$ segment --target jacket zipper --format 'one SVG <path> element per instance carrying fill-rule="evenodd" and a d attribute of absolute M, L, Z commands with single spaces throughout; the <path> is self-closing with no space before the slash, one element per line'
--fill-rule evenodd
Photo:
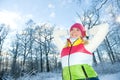
<path fill-rule="evenodd" d="M 83 65 L 81 66 L 86 78 L 85 80 L 89 80 L 88 77 L 88 76 Z"/>
<path fill-rule="evenodd" d="M 72 80 L 72 77 L 70 67 L 70 55 L 72 48 L 73 44 L 79 39 L 76 39 L 71 45 L 69 52 L 68 59 L 68 66 L 69 72 L 70 80 Z"/>
<path fill-rule="evenodd" d="M 72 77 L 70 67 L 70 55 L 72 48 L 72 44 L 69 51 L 68 60 L 68 66 L 69 72 L 70 80 L 72 80 Z"/>

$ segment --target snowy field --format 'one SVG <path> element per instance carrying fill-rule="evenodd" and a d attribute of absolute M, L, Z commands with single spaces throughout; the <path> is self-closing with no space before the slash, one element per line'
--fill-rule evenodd
<path fill-rule="evenodd" d="M 16 80 L 62 80 L 61 73 L 38 73 L 38 74 L 31 76 L 29 76 L 27 75 Z"/>
<path fill-rule="evenodd" d="M 103 64 L 99 64 L 99 66 L 94 67 L 95 69 L 99 74 L 97 75 L 99 75 L 99 79 L 102 80 L 120 80 L 120 70 L 119 66 L 120 68 L 120 63 L 110 64 L 112 63 L 101 63 Z M 4 77 L 7 78 L 2 80 L 62 80 L 62 77 L 60 76 L 62 76 L 59 70 L 56 72 L 52 72 L 46 73 L 48 72 L 39 73 L 35 73 L 35 74 L 30 76 L 30 74 L 28 75 L 29 74 L 24 74 L 24 76 L 20 77 L 17 79 L 13 79 L 10 77 Z"/>
<path fill-rule="evenodd" d="M 100 80 L 120 80 L 120 71 L 119 73 L 111 74 L 104 75 L 100 76 Z"/>
<path fill-rule="evenodd" d="M 62 80 L 61 75 L 60 73 L 41 73 L 37 74 L 33 76 L 27 76 L 27 75 L 18 79 L 19 80 Z M 111 74 L 104 75 L 100 75 L 100 78 L 99 76 L 100 80 L 120 80 L 120 71 L 119 73 Z"/>
<path fill-rule="evenodd" d="M 38 73 L 38 74 L 30 76 L 28 75 L 26 75 L 22 77 L 18 78 L 20 79 L 15 79 L 17 80 L 62 80 L 61 73 Z M 120 80 L 120 72 L 112 74 L 100 75 L 99 74 L 99 79 L 102 80 Z M 2 79 L 5 80 L 14 80 L 14 79 L 13 79 L 10 77 L 6 78 L 8 79 Z"/>

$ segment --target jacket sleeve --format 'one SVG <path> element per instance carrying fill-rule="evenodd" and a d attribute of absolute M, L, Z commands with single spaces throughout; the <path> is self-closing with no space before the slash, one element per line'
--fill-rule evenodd
<path fill-rule="evenodd" d="M 56 30 L 56 32 L 55 30 L 53 34 L 54 38 L 54 43 L 55 43 L 57 48 L 58 48 L 59 51 L 61 51 L 63 47 L 64 47 L 66 42 L 65 42 L 60 38 L 62 37 L 68 34 L 67 33 L 65 30 Z"/>
<path fill-rule="evenodd" d="M 90 28 L 89 34 L 93 35 L 93 37 L 89 40 L 88 41 L 89 43 L 85 45 L 85 47 L 88 51 L 92 53 L 92 52 L 96 51 L 95 50 L 101 43 L 104 39 L 108 32 L 108 24 L 106 23 L 103 24 L 95 26 L 91 29 Z"/>

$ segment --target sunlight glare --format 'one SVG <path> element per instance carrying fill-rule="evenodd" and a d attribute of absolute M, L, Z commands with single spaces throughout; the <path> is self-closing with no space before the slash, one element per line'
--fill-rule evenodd
<path fill-rule="evenodd" d="M 20 15 L 14 12 L 10 12 L 5 10 L 1 11 L 0 12 L 0 21 L 1 25 L 2 23 L 10 26 L 11 29 L 16 29 L 18 27 L 17 22 L 21 19 Z"/>

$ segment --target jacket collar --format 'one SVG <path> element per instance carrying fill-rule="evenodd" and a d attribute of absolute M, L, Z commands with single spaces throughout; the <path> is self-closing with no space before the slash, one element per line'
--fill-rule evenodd
<path fill-rule="evenodd" d="M 80 44 L 84 44 L 84 40 L 80 38 L 78 38 L 74 41 L 72 43 L 70 39 L 67 39 L 66 47 L 75 46 Z"/>

